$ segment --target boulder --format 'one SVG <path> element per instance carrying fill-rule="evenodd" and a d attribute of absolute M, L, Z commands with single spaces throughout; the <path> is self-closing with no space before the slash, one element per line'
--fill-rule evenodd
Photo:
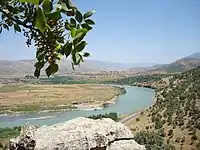
<path fill-rule="evenodd" d="M 63 123 L 59 123 L 54 125 L 48 126 L 44 126 L 37 128 L 34 126 L 28 124 L 23 127 L 21 131 L 20 136 L 15 139 L 11 139 L 9 145 L 10 150 L 146 150 L 144 146 L 140 145 L 133 140 L 133 136 L 130 130 L 126 126 L 121 123 L 116 122 L 108 118 L 106 118 L 95 120 L 87 118 L 81 117 L 76 118 Z"/>

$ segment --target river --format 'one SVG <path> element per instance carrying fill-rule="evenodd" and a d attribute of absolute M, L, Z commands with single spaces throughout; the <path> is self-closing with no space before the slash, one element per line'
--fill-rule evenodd
<path fill-rule="evenodd" d="M 122 86 L 126 89 L 126 94 L 122 95 L 119 96 L 115 104 L 111 105 L 110 106 L 100 110 L 85 110 L 62 112 L 45 112 L 35 113 L 25 114 L 17 116 L 0 116 L 0 127 L 9 127 L 22 125 L 28 122 L 35 125 L 39 126 L 46 125 L 51 125 L 57 123 L 66 121 L 72 119 L 76 117 L 85 116 L 89 116 L 99 114 L 103 114 L 111 112 L 117 112 L 119 116 L 120 115 L 123 115 L 132 113 L 148 107 L 152 104 L 154 95 L 155 93 L 153 89 L 146 88 L 140 87 L 130 86 L 124 85 L 126 86 Z"/>

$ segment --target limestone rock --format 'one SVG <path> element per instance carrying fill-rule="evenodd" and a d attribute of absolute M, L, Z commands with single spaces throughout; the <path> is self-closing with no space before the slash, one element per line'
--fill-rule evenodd
<path fill-rule="evenodd" d="M 51 126 L 43 126 L 37 129 L 30 125 L 25 127 L 18 138 L 14 140 L 14 139 L 10 140 L 10 150 L 32 150 L 32 149 L 37 150 L 146 150 L 145 147 L 140 145 L 133 140 L 133 136 L 128 128 L 124 125 L 116 122 L 108 118 L 105 118 L 101 120 L 95 120 L 83 117 L 79 117 L 63 123 L 59 123 Z M 24 145 L 24 149 L 23 148 Z"/>

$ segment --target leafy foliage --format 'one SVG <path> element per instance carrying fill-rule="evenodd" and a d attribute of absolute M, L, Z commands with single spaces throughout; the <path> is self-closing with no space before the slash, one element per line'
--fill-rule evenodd
<path fill-rule="evenodd" d="M 90 116 L 87 118 L 96 119 L 109 118 L 110 118 L 115 121 L 119 120 L 118 119 L 118 117 L 117 113 L 108 113 L 104 114 L 101 114 Z"/>
<path fill-rule="evenodd" d="M 143 75 L 131 77 L 127 77 L 114 80 L 110 81 L 106 81 L 109 83 L 125 84 L 127 84 L 131 85 L 137 82 L 137 83 L 148 82 L 155 82 L 161 80 L 163 78 L 171 76 L 171 74 L 155 74 L 153 75 Z"/>
<path fill-rule="evenodd" d="M 162 88 L 158 89 L 156 94 L 157 100 L 149 111 L 148 114 L 154 124 L 155 129 L 159 132 L 163 127 L 168 129 L 166 137 L 167 137 L 173 142 L 180 143 L 184 143 L 185 139 L 186 141 L 185 136 L 187 137 L 187 141 L 190 140 L 192 144 L 189 144 L 193 146 L 198 142 L 195 142 L 199 140 L 200 128 L 200 90 L 199 92 L 200 86 L 200 67 L 178 74 L 174 75 L 170 80 L 169 86 Z M 184 137 L 177 137 L 176 128 L 181 129 L 181 130 L 178 134 L 183 134 Z M 186 130 L 188 135 L 185 135 Z M 182 133 L 181 132 L 184 130 L 184 132 Z"/>
<path fill-rule="evenodd" d="M 5 127 L 7 128 L 0 128 L 0 138 L 3 139 L 8 138 L 12 138 L 18 136 L 21 130 L 21 127 L 15 127 L 11 128 Z"/>
<path fill-rule="evenodd" d="M 0 34 L 4 29 L 9 31 L 13 27 L 14 31 L 24 35 L 27 38 L 26 43 L 29 47 L 33 43 L 37 48 L 36 56 L 37 60 L 35 66 L 35 70 L 34 75 L 39 78 L 41 70 L 46 65 L 44 64 L 49 64 L 45 70 L 48 77 L 55 74 L 58 71 L 59 67 L 57 63 L 60 60 L 65 56 L 67 59 L 71 54 L 72 58 L 72 66 L 74 69 L 74 65 L 78 65 L 82 62 L 84 57 L 88 57 L 90 54 L 87 52 L 83 52 L 87 44 L 87 43 L 84 39 L 87 34 L 92 28 L 95 22 L 89 18 L 93 15 L 94 11 L 89 11 L 83 14 L 72 4 L 71 0 L 0 0 L 0 14 L 1 18 L 0 23 Z"/>
<path fill-rule="evenodd" d="M 142 132 L 138 132 L 134 137 L 135 141 L 140 144 L 143 145 L 145 145 L 146 149 L 149 150 L 175 150 L 175 147 L 171 145 L 167 144 L 164 144 L 164 140 L 163 137 L 162 137 L 157 134 L 153 132 L 152 132 L 140 131 Z"/>

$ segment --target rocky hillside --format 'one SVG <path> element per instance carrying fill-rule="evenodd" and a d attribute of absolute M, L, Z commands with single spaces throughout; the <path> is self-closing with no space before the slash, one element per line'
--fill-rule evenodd
<path fill-rule="evenodd" d="M 200 53 L 195 53 L 191 55 L 183 58 L 174 62 L 173 62 L 169 64 L 157 66 L 152 69 L 148 70 L 151 72 L 159 72 L 157 71 L 171 73 L 177 72 L 181 72 L 195 68 L 199 66 L 200 66 Z"/>
<path fill-rule="evenodd" d="M 167 87 L 161 88 L 156 91 L 156 102 L 148 110 L 144 112 L 137 118 L 133 121 L 127 124 L 135 133 L 142 130 L 147 131 L 154 131 L 160 135 L 164 137 L 165 141 L 171 144 L 176 146 L 176 150 L 200 150 L 200 89 L 200 67 L 197 68 L 187 71 L 181 74 L 174 75 L 169 81 L 169 85 Z"/>

